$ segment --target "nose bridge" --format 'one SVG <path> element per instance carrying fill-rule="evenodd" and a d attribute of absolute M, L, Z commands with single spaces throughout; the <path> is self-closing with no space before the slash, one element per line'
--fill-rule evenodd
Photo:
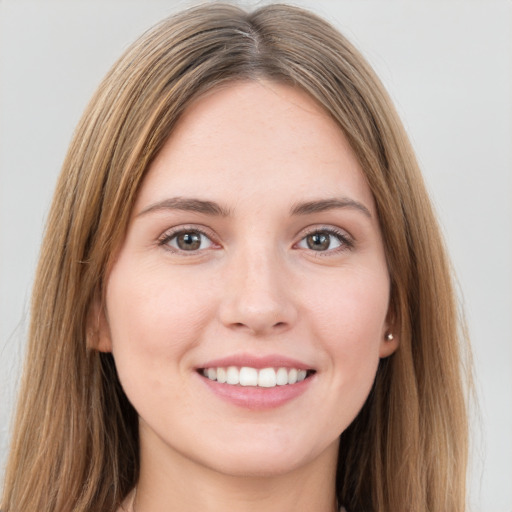
<path fill-rule="evenodd" d="M 296 311 L 290 294 L 286 287 L 286 272 L 283 257 L 277 249 L 275 244 L 267 242 L 258 244 L 246 239 L 232 255 L 227 273 L 226 285 L 223 303 L 221 309 L 221 315 L 223 323 L 228 326 L 246 330 L 254 334 L 263 334 L 283 329 L 292 324 L 296 318 Z"/>
<path fill-rule="evenodd" d="M 246 243 L 244 248 L 239 254 L 238 270 L 234 267 L 235 278 L 246 292 L 259 292 L 272 294 L 277 291 L 274 287 L 277 283 L 275 279 L 277 272 L 277 268 L 280 264 L 275 248 L 270 244 L 260 245 L 256 244 Z"/>

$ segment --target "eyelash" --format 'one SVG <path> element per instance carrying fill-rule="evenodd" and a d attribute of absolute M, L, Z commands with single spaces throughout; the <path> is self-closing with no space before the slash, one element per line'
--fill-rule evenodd
<path fill-rule="evenodd" d="M 354 240 L 344 231 L 330 226 L 328 227 L 314 227 L 308 230 L 302 235 L 300 241 L 293 245 L 296 246 L 308 237 L 308 236 L 316 234 L 326 234 L 335 238 L 339 241 L 340 245 L 339 247 L 332 249 L 328 249 L 324 251 L 316 251 L 310 248 L 310 252 L 315 253 L 315 256 L 322 257 L 354 249 Z"/>
<path fill-rule="evenodd" d="M 165 232 L 158 240 L 158 245 L 171 252 L 186 256 L 196 255 L 200 251 L 208 250 L 206 249 L 195 250 L 187 251 L 172 247 L 168 244 L 181 234 L 194 233 L 204 236 L 210 241 L 212 245 L 219 245 L 214 242 L 213 234 L 208 231 L 195 226 L 184 226 Z"/>
<path fill-rule="evenodd" d="M 300 239 L 294 246 L 295 247 L 303 241 L 309 236 L 316 234 L 326 234 L 337 239 L 341 246 L 323 251 L 316 251 L 310 248 L 309 251 L 320 257 L 339 253 L 348 250 L 352 250 L 354 246 L 354 240 L 344 231 L 331 227 L 314 227 L 303 233 Z M 209 249 L 201 249 L 188 251 L 176 248 L 170 247 L 169 243 L 181 234 L 194 233 L 204 236 L 210 241 L 212 245 L 218 245 L 214 240 L 214 236 L 208 231 L 195 226 L 185 226 L 165 232 L 158 240 L 158 246 L 162 246 L 167 250 L 171 252 L 190 256 Z"/>

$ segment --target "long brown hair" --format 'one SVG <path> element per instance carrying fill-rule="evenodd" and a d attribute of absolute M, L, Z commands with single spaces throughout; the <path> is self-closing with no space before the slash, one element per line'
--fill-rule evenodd
<path fill-rule="evenodd" d="M 138 417 L 121 389 L 112 357 L 90 348 L 94 331 L 90 307 L 101 295 L 113 254 L 123 239 L 134 200 L 147 169 L 172 131 L 181 113 L 202 93 L 228 81 L 265 78 L 298 87 L 310 94 L 340 125 L 358 158 L 374 196 L 382 229 L 391 281 L 391 307 L 400 341 L 398 352 L 380 363 L 374 387 L 360 414 L 341 437 L 337 479 L 338 500 L 351 512 L 433 511 L 458 512 L 464 510 L 467 449 L 467 425 L 461 362 L 461 335 L 448 264 L 440 234 L 411 146 L 386 92 L 364 59 L 343 36 L 319 17 L 298 8 L 281 5 L 265 6 L 251 13 L 227 4 L 211 4 L 187 10 L 160 23 L 131 46 L 107 75 L 83 115 L 67 154 L 51 208 L 33 291 L 29 342 L 6 476 L 2 512 L 113 512 L 138 480 Z"/>

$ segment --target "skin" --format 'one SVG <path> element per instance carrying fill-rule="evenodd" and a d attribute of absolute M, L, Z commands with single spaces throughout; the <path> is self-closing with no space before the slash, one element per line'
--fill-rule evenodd
<path fill-rule="evenodd" d="M 226 506 L 239 511 L 331 511 L 335 509 L 334 484 L 339 436 L 353 420 L 370 392 L 379 360 L 396 350 L 397 340 L 387 341 L 384 335 L 393 328 L 388 321 L 389 278 L 374 200 L 360 167 L 340 128 L 305 92 L 271 82 L 251 80 L 218 88 L 192 103 L 150 168 L 140 191 L 125 240 L 113 266 L 106 288 L 106 309 L 101 321 L 97 349 L 113 353 L 124 390 L 140 416 L 141 472 L 137 489 L 136 512 L 225 510 Z M 316 371 L 302 394 L 280 406 L 259 411 L 236 405 L 213 394 L 197 371 L 205 362 L 237 354 L 286 356 L 297 359 Z M 223 214 L 165 207 L 161 203 L 173 197 L 215 202 Z M 298 204 L 337 198 L 349 204 L 300 213 L 291 212 Z M 199 249 L 184 251 L 177 243 L 176 232 L 193 234 L 203 230 Z M 323 234 L 328 244 L 317 251 L 308 245 L 312 233 Z"/>

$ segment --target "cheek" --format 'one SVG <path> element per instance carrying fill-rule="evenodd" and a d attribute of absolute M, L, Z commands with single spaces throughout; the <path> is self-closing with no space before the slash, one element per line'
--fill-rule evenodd
<path fill-rule="evenodd" d="M 109 279 L 106 299 L 112 351 L 120 381 L 129 400 L 143 418 L 154 418 L 156 411 L 161 411 L 164 403 L 186 404 L 190 399 L 182 377 L 189 369 L 187 357 L 198 343 L 209 314 L 206 304 L 199 304 L 195 288 L 165 274 L 160 268 L 129 264 L 127 268 L 121 259 L 116 265 Z"/>
<path fill-rule="evenodd" d="M 316 319 L 316 324 L 326 333 L 332 333 L 331 338 L 347 339 L 371 342 L 375 345 L 381 341 L 381 335 L 385 329 L 389 297 L 389 281 L 386 270 L 380 272 L 348 269 L 347 270 L 317 283 L 313 290 L 310 289 L 309 297 L 306 308 Z"/>
<path fill-rule="evenodd" d="M 317 287 L 311 297 L 308 308 L 314 320 L 312 323 L 315 327 L 314 337 L 320 342 L 324 351 L 330 359 L 328 363 L 334 370 L 332 374 L 336 380 L 336 387 L 355 391 L 360 388 L 363 395 L 369 391 L 373 382 L 379 361 L 381 345 L 384 341 L 389 293 L 389 281 L 385 270 L 378 272 L 360 271 L 346 272 L 338 281 L 331 279 L 329 293 L 326 293 L 325 288 Z"/>
<path fill-rule="evenodd" d="M 144 341 L 144 349 L 157 348 L 165 338 L 167 345 L 181 344 L 181 340 L 187 340 L 196 330 L 207 313 L 207 306 L 204 299 L 200 301 L 201 296 L 192 284 L 173 275 L 168 276 L 161 269 L 154 267 L 143 268 L 120 260 L 110 277 L 107 292 L 107 308 L 113 340 L 127 340 L 131 343 L 140 344 Z M 124 270 L 124 266 L 137 270 L 128 272 Z"/>
<path fill-rule="evenodd" d="M 168 380 L 185 370 L 186 354 L 198 344 L 203 329 L 211 313 L 210 301 L 197 293 L 197 289 L 189 283 L 181 281 L 174 276 L 166 276 L 162 269 L 150 266 L 136 265 L 127 260 L 119 260 L 109 278 L 106 298 L 112 350 L 121 380 L 125 386 L 143 388 L 149 386 L 164 387 Z"/>

